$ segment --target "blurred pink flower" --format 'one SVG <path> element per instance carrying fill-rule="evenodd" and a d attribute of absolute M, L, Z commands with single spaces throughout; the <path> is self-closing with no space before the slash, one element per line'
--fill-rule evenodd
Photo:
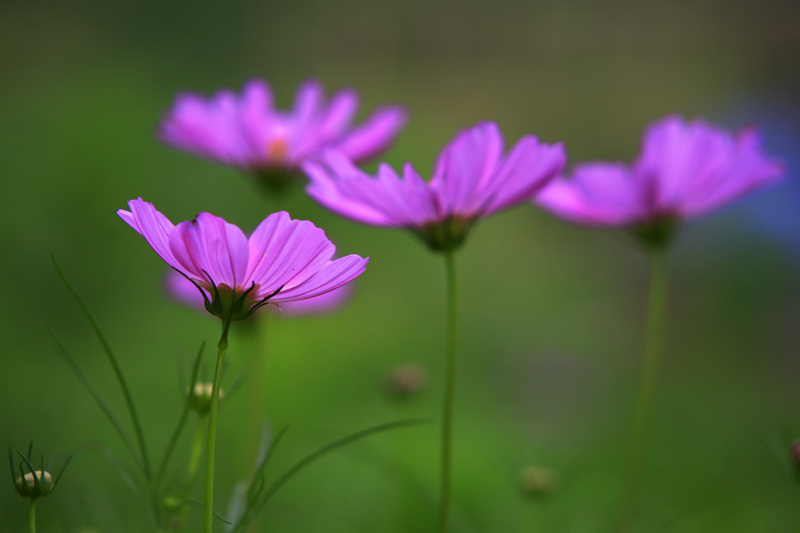
<path fill-rule="evenodd" d="M 526 135 L 504 157 L 504 141 L 496 124 L 484 122 L 472 128 L 461 131 L 444 149 L 439 156 L 432 179 L 425 182 L 408 162 L 404 165 L 402 179 L 389 165 L 381 164 L 376 177 L 370 176 L 357 168 L 343 152 L 327 151 L 318 162 L 308 161 L 302 166 L 311 179 L 307 193 L 333 212 L 363 223 L 379 226 L 405 228 L 420 236 L 433 250 L 442 251 L 454 249 L 462 243 L 470 227 L 476 220 L 528 200 L 563 170 L 566 163 L 566 154 L 562 143 L 551 145 L 540 143 L 536 137 Z"/>
<path fill-rule="evenodd" d="M 353 284 L 349 283 L 324 294 L 309 299 L 286 302 L 279 305 L 280 311 L 276 310 L 281 316 L 299 316 L 331 313 L 339 309 L 349 300 L 352 294 Z M 204 299 L 194 284 L 181 274 L 173 270 L 168 270 L 164 280 L 166 292 L 177 302 L 205 311 Z"/>
<path fill-rule="evenodd" d="M 174 225 L 151 204 L 140 199 L 129 201 L 130 211 L 118 210 L 120 217 L 144 237 L 166 263 L 193 283 L 203 297 L 206 310 L 224 320 L 242 320 L 267 303 L 282 303 L 313 298 L 337 289 L 363 273 L 369 260 L 354 254 L 331 261 L 335 248 L 322 231 L 307 221 L 292 220 L 286 212 L 273 213 L 262 222 L 248 239 L 238 227 L 208 213 L 201 213 L 193 220 Z"/>
<path fill-rule="evenodd" d="M 640 229 L 661 225 L 671 226 L 673 222 L 699 216 L 719 208 L 753 191 L 778 181 L 783 175 L 783 167 L 762 153 L 757 132 L 752 129 L 744 129 L 735 136 L 702 120 L 687 122 L 677 116 L 669 116 L 650 125 L 645 132 L 640 157 L 631 165 L 601 162 L 576 165 L 570 178 L 559 178 L 542 191 L 535 201 L 544 208 L 564 218 L 578 223 L 601 226 L 630 226 Z"/>
<path fill-rule="evenodd" d="M 224 89 L 208 100 L 195 94 L 180 94 L 160 126 L 159 136 L 162 141 L 175 147 L 248 171 L 255 172 L 265 178 L 298 171 L 302 162 L 328 148 L 336 148 L 357 162 L 362 162 L 387 149 L 407 120 L 405 109 L 397 106 L 380 107 L 358 127 L 350 124 L 358 109 L 358 94 L 348 88 L 333 95 L 329 104 L 324 103 L 324 89 L 320 83 L 312 80 L 301 85 L 297 92 L 293 110 L 286 112 L 275 109 L 269 84 L 261 80 L 250 80 L 239 95 Z"/>

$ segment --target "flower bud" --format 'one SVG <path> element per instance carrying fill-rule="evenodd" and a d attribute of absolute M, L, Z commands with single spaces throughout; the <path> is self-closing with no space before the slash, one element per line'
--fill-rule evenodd
<path fill-rule="evenodd" d="M 393 368 L 389 374 L 386 383 L 387 392 L 393 397 L 404 398 L 411 397 L 419 393 L 425 386 L 427 382 L 427 372 L 424 366 L 417 363 L 407 363 Z"/>
<path fill-rule="evenodd" d="M 15 489 L 20 496 L 27 498 L 36 499 L 40 497 L 45 496 L 51 492 L 54 488 L 53 478 L 48 471 L 38 470 L 26 473 L 18 477 L 15 482 Z"/>
<path fill-rule="evenodd" d="M 558 488 L 559 480 L 557 472 L 550 468 L 534 465 L 523 468 L 520 472 L 518 480 L 518 485 L 522 493 L 527 496 L 533 498 L 537 498 L 550 495 Z"/>
<path fill-rule="evenodd" d="M 187 390 L 187 396 L 191 402 L 190 407 L 200 414 L 206 414 L 210 408 L 213 396 L 213 383 L 209 382 L 197 382 L 194 386 L 194 392 L 191 396 Z M 220 403 L 224 397 L 224 392 L 220 387 L 219 396 Z"/>

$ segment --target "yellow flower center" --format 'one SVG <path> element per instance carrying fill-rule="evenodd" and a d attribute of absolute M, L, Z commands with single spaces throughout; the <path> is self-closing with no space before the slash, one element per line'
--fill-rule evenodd
<path fill-rule="evenodd" d="M 282 137 L 277 137 L 267 142 L 266 151 L 267 158 L 269 162 L 275 162 L 279 163 L 284 161 L 287 157 L 289 152 L 289 147 L 287 141 Z"/>

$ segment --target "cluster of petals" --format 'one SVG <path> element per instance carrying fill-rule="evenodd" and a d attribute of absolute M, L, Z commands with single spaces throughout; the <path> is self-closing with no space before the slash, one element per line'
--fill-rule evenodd
<path fill-rule="evenodd" d="M 167 144 L 225 164 L 251 171 L 298 170 L 301 162 L 327 148 L 336 148 L 355 161 L 363 161 L 387 149 L 407 120 L 406 113 L 402 108 L 394 106 L 379 108 L 359 126 L 353 126 L 352 122 L 360 104 L 356 91 L 347 89 L 338 91 L 326 105 L 323 86 L 317 81 L 304 82 L 297 91 L 293 109 L 287 112 L 275 109 L 270 86 L 262 80 L 252 80 L 245 84 L 240 96 L 229 90 L 222 90 L 209 99 L 193 94 L 180 94 L 160 126 L 159 138 Z"/>
<path fill-rule="evenodd" d="M 719 208 L 755 190 L 774 183 L 783 176 L 783 167 L 763 154 L 757 132 L 751 128 L 742 130 L 735 136 L 722 129 L 699 119 L 688 122 L 677 116 L 669 116 L 650 125 L 645 132 L 639 157 L 631 166 L 619 163 L 599 162 L 577 165 L 570 176 L 553 181 L 535 200 L 540 206 L 566 219 L 582 224 L 602 226 L 645 226 L 663 221 L 677 221 L 700 216 Z"/>
<path fill-rule="evenodd" d="M 307 193 L 331 211 L 356 221 L 377 226 L 405 228 L 419 234 L 435 249 L 444 250 L 459 245 L 471 224 L 476 220 L 528 200 L 565 169 L 566 153 L 561 143 L 551 145 L 542 143 L 534 136 L 524 136 L 505 156 L 503 138 L 496 124 L 485 122 L 460 132 L 440 153 L 431 181 L 425 181 L 408 162 L 404 165 L 401 178 L 388 164 L 380 164 L 376 177 L 371 176 L 357 168 L 344 152 L 327 151 L 319 161 L 309 161 L 302 166 L 310 178 Z"/>
<path fill-rule="evenodd" d="M 277 307 L 269 306 L 278 311 L 280 316 L 293 317 L 324 314 L 334 312 L 346 304 L 352 295 L 353 289 L 353 283 L 349 283 L 324 294 L 307 299 L 284 302 Z M 166 292 L 176 301 L 180 303 L 204 312 L 205 308 L 204 298 L 198 291 L 196 285 L 180 273 L 169 269 L 164 280 Z"/>
<path fill-rule="evenodd" d="M 324 294 L 340 287 L 363 273 L 369 259 L 354 255 L 332 260 L 335 248 L 323 231 L 308 221 L 292 220 L 286 212 L 272 213 L 260 224 L 248 239 L 240 228 L 208 213 L 201 213 L 193 220 L 174 225 L 151 204 L 139 198 L 128 203 L 130 211 L 118 210 L 120 217 L 143 236 L 160 257 L 170 266 L 197 285 L 209 300 L 217 299 L 220 293 L 227 294 L 234 299 L 247 297 L 247 304 L 279 303 L 308 299 Z M 234 320 L 244 318 L 249 308 L 245 308 Z"/>

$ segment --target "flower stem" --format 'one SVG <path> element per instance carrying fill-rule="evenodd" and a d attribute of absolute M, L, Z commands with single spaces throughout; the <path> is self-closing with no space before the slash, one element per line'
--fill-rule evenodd
<path fill-rule="evenodd" d="M 29 515 L 29 533 L 36 533 L 36 498 L 31 498 L 30 502 Z"/>
<path fill-rule="evenodd" d="M 204 502 L 204 510 L 203 533 L 211 533 L 213 517 L 213 490 L 216 430 L 219 401 L 219 394 L 223 362 L 228 346 L 227 338 L 230 319 L 224 322 L 221 338 L 218 344 L 218 355 L 216 364 L 212 394 L 212 399 L 208 417 L 208 426 L 206 450 L 206 460 Z"/>
<path fill-rule="evenodd" d="M 454 254 L 452 250 L 444 251 L 447 282 L 448 313 L 447 330 L 446 364 L 445 385 L 442 420 L 441 455 L 441 480 L 439 518 L 439 533 L 446 533 L 449 529 L 449 523 L 451 503 L 451 463 L 452 433 L 456 378 L 457 371 L 456 335 L 457 317 L 457 284 Z"/>
<path fill-rule="evenodd" d="M 629 531 L 632 527 L 646 454 L 653 398 L 664 349 L 668 287 L 668 250 L 666 246 L 650 248 L 650 285 L 645 349 L 637 398 L 633 438 L 626 481 L 622 497 L 619 518 L 619 532 Z"/>

